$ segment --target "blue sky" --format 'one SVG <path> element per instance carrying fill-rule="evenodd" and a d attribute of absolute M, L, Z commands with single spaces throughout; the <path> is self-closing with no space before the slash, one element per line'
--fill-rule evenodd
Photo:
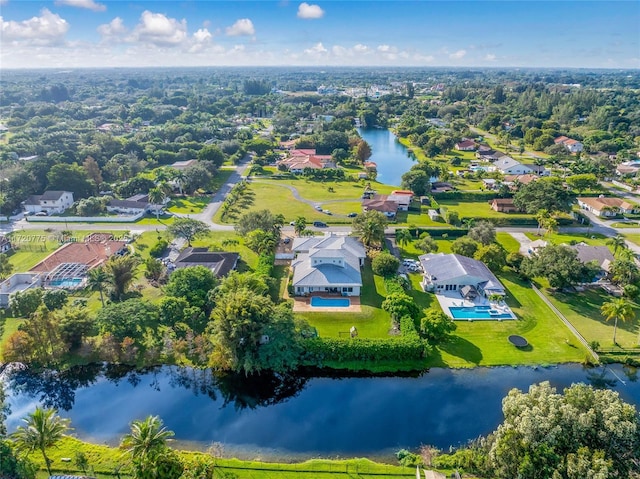
<path fill-rule="evenodd" d="M 140 2 L 133 1 L 65 0 L 38 1 L 0 0 L 0 64 L 3 68 L 60 67 L 292 65 L 347 66 L 372 65 L 411 66 L 640 68 L 640 0 L 598 1 L 317 1 L 214 1 L 196 0 Z"/>

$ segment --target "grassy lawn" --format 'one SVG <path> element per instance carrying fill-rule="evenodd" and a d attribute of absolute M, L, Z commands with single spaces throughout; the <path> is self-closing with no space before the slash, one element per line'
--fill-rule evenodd
<path fill-rule="evenodd" d="M 512 272 L 504 272 L 498 276 L 507 290 L 507 303 L 519 319 L 515 321 L 455 321 L 458 328 L 450 341 L 438 347 L 437 353 L 430 360 L 430 367 L 465 367 L 528 364 L 550 364 L 568 362 L 579 362 L 585 359 L 586 352 L 572 334 L 536 294 L 527 283 L 522 281 Z M 511 333 L 524 336 L 530 344 L 529 348 L 517 349 L 506 340 Z"/>
<path fill-rule="evenodd" d="M 607 245 L 607 239 L 605 236 L 597 234 L 573 233 L 570 234 L 566 233 L 555 233 L 547 234 L 543 236 L 539 236 L 534 233 L 524 233 L 531 240 L 543 239 L 554 244 L 562 244 L 564 243 L 569 244 L 572 242 L 583 242 L 589 245 L 596 246 L 600 246 Z"/>
<path fill-rule="evenodd" d="M 588 342 L 598 341 L 603 349 L 613 348 L 613 335 L 614 323 L 605 321 L 600 312 L 601 305 L 613 298 L 601 288 L 586 290 L 577 294 L 543 291 L 550 300 L 585 338 Z M 640 320 L 638 315 L 640 307 L 635 303 L 636 319 L 625 323 L 619 321 L 616 342 L 623 348 L 638 348 L 638 334 L 640 327 Z"/>
<path fill-rule="evenodd" d="M 172 199 L 167 208 L 171 213 L 185 214 L 200 213 L 209 203 L 212 197 L 208 196 L 203 196 L 180 198 Z"/>
<path fill-rule="evenodd" d="M 240 479 L 272 479 L 279 478 L 314 479 L 318 477 L 345 478 L 357 477 L 362 478 L 384 477 L 390 479 L 415 477 L 415 468 L 377 463 L 367 459 L 326 460 L 322 459 L 314 459 L 298 463 L 274 463 L 254 461 L 244 461 L 236 459 L 216 458 L 215 463 L 215 477 L 232 477 Z M 95 470 L 93 477 L 101 478 L 130 477 L 128 466 L 129 458 L 120 448 L 84 442 L 66 435 L 55 447 L 48 448 L 47 454 L 52 461 L 53 470 L 59 474 L 83 474 L 72 462 L 62 462 L 63 457 L 75 458 L 76 452 L 81 451 L 87 457 L 90 467 Z M 184 463 L 192 463 L 204 458 L 212 459 L 205 453 L 194 451 L 177 451 Z M 40 452 L 30 454 L 30 458 L 41 467 L 38 478 L 48 477 L 44 472 L 44 462 Z M 123 466 L 120 473 L 116 475 L 113 470 L 119 466 Z"/>
<path fill-rule="evenodd" d="M 347 333 L 341 336 L 347 336 L 351 326 L 356 326 L 359 337 L 370 338 L 385 338 L 389 337 L 388 333 L 391 327 L 391 320 L 389 314 L 380 308 L 386 292 L 383 278 L 373 274 L 369 261 L 362 270 L 363 287 L 360 298 L 362 313 L 324 313 L 320 312 L 296 313 L 297 316 L 306 320 L 313 326 L 317 328 L 319 335 L 336 338 L 342 335 L 338 333 Z"/>
<path fill-rule="evenodd" d="M 496 241 L 501 245 L 502 245 L 507 252 L 518 252 L 520 247 L 520 243 L 512 236 L 509 233 L 499 232 L 496 235 Z"/>
<path fill-rule="evenodd" d="M 438 202 L 441 207 L 445 207 L 450 211 L 456 211 L 461 218 L 467 217 L 490 218 L 534 218 L 530 215 L 517 213 L 507 213 L 497 212 L 492 209 L 488 201 L 474 202 L 454 200 L 438 200 Z"/>
<path fill-rule="evenodd" d="M 640 245 L 640 234 L 636 233 L 625 233 L 624 236 L 626 239 L 638 245 Z"/>

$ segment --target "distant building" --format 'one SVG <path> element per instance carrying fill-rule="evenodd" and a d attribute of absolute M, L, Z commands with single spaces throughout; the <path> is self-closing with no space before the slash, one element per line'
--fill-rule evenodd
<path fill-rule="evenodd" d="M 491 209 L 497 212 L 508 213 L 512 213 L 520 211 L 514 204 L 513 198 L 496 198 L 490 201 Z"/>
<path fill-rule="evenodd" d="M 576 251 L 578 259 L 584 264 L 591 263 L 597 264 L 600 269 L 599 277 L 604 277 L 609 274 L 611 265 L 615 259 L 609 248 L 606 246 L 593 246 L 582 243 L 568 246 L 570 248 Z"/>
<path fill-rule="evenodd" d="M 49 215 L 62 213 L 73 205 L 74 201 L 72 192 L 64 191 L 46 191 L 41 195 L 32 195 L 22 204 L 27 212 L 34 213 L 44 212 Z"/>
<path fill-rule="evenodd" d="M 599 217 L 608 217 L 615 216 L 619 214 L 634 214 L 640 211 L 640 207 L 620 198 L 600 196 L 602 197 L 581 197 L 577 198 L 578 205 L 583 209 L 589 211 Z"/>
<path fill-rule="evenodd" d="M 562 144 L 569 152 L 573 153 L 577 153 L 583 151 L 583 144 L 577 140 L 569 138 L 565 136 L 559 136 L 554 141 L 555 144 Z"/>
<path fill-rule="evenodd" d="M 364 212 L 374 210 L 383 213 L 386 217 L 391 219 L 395 219 L 397 214 L 398 208 L 398 202 L 388 200 L 388 195 L 380 195 L 376 194 L 370 199 L 364 199 L 362 203 L 362 207 Z"/>
<path fill-rule="evenodd" d="M 179 161 L 177 161 L 170 165 L 170 167 L 179 171 L 182 171 L 188 168 L 197 164 L 199 160 L 192 159 L 191 160 Z"/>
<path fill-rule="evenodd" d="M 467 139 L 464 140 L 460 142 L 459 142 L 454 145 L 454 148 L 459 151 L 475 151 L 477 147 L 475 141 Z"/>

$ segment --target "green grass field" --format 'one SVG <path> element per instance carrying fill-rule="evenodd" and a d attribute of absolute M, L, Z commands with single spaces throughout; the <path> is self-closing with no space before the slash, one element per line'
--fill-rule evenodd
<path fill-rule="evenodd" d="M 494 211 L 490 206 L 489 202 L 467 202 L 455 200 L 438 200 L 439 206 L 447 208 L 448 211 L 456 211 L 461 218 L 469 217 L 492 218 L 534 218 L 530 215 L 517 213 L 503 213 Z"/>
<path fill-rule="evenodd" d="M 206 196 L 179 198 L 172 199 L 167 208 L 170 213 L 189 214 L 200 213 L 209 203 L 212 197 Z"/>
<path fill-rule="evenodd" d="M 575 233 L 568 234 L 566 233 L 553 233 L 539 236 L 533 233 L 525 233 L 528 238 L 532 240 L 543 239 L 554 244 L 564 244 L 562 243 L 570 244 L 573 242 L 583 242 L 589 245 L 596 246 L 600 246 L 607 245 L 607 239 L 605 236 L 597 234 Z"/>
<path fill-rule="evenodd" d="M 600 306 L 613 298 L 608 293 L 601 289 L 592 289 L 578 293 L 544 292 L 550 300 L 565 316 L 587 341 L 598 341 L 603 349 L 614 348 L 613 341 L 613 335 L 614 323 L 605 321 L 600 312 Z M 634 303 L 634 308 L 636 312 L 636 318 L 628 322 L 619 322 L 617 332 L 617 344 L 623 348 L 638 348 L 638 334 L 640 330 L 640 306 Z M 640 347 L 637 352 L 640 353 Z"/>
<path fill-rule="evenodd" d="M 233 477 L 239 479 L 274 479 L 278 478 L 315 479 L 319 477 L 342 478 L 368 478 L 381 477 L 392 479 L 415 477 L 415 468 L 377 463 L 367 459 L 350 459 L 332 460 L 316 459 L 295 463 L 283 463 L 252 461 L 244 461 L 236 459 L 216 458 L 214 464 L 215 477 Z M 81 452 L 87 457 L 89 466 L 93 472 L 90 475 L 99 479 L 108 478 L 130 478 L 129 459 L 125 452 L 120 448 L 84 442 L 66 435 L 56 446 L 47 449 L 47 454 L 51 460 L 54 473 L 85 475 L 73 462 L 77 452 Z M 178 454 L 185 464 L 193 464 L 205 458 L 212 459 L 212 457 L 203 452 L 178 450 Z M 40 452 L 28 455 L 41 468 L 37 479 L 45 479 L 49 476 L 44 472 L 44 461 Z M 63 462 L 61 458 L 71 458 L 72 462 Z"/>
<path fill-rule="evenodd" d="M 455 321 L 458 328 L 450 341 L 438 347 L 437 354 L 429 360 L 429 365 L 435 367 L 464 367 L 533 364 L 542 365 L 569 362 L 579 362 L 585 359 L 586 351 L 572 334 L 542 300 L 537 296 L 528 283 L 521 281 L 514 273 L 504 272 L 498 276 L 507 290 L 507 303 L 519 319 L 514 321 Z M 530 344 L 529 348 L 519 349 L 510 344 L 507 339 L 512 333 L 524 336 Z"/>

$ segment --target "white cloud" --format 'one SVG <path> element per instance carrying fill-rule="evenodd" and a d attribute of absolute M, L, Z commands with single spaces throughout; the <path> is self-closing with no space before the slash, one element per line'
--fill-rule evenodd
<path fill-rule="evenodd" d="M 106 11 L 107 7 L 103 4 L 97 3 L 93 0 L 56 0 L 54 5 L 61 6 L 68 6 L 87 9 L 97 12 Z"/>
<path fill-rule="evenodd" d="M 237 20 L 232 26 L 225 28 L 226 35 L 231 36 L 242 36 L 244 35 L 249 36 L 255 34 L 255 29 L 253 24 L 251 20 L 247 18 Z"/>
<path fill-rule="evenodd" d="M 450 59 L 458 60 L 464 58 L 466 55 L 466 50 L 462 49 L 448 55 Z"/>
<path fill-rule="evenodd" d="M 150 43 L 159 46 L 175 46 L 184 42 L 187 38 L 187 27 L 186 20 L 179 21 L 173 18 L 170 18 L 160 13 L 154 13 L 147 10 L 143 12 L 140 18 L 140 22 L 135 28 L 132 36 L 128 39 L 131 41 L 140 41 Z"/>
<path fill-rule="evenodd" d="M 204 43 L 211 40 L 212 36 L 212 35 L 208 30 L 207 28 L 203 28 L 196 31 L 193 35 L 193 39 L 198 43 Z"/>
<path fill-rule="evenodd" d="M 328 51 L 320 41 L 312 47 L 304 50 L 304 53 L 308 55 L 312 55 L 316 56 L 321 55 L 328 53 Z"/>
<path fill-rule="evenodd" d="M 9 40 L 24 41 L 39 45 L 46 45 L 58 43 L 62 41 L 70 26 L 66 20 L 44 8 L 38 17 L 33 17 L 30 19 L 18 22 L 12 20 L 7 22 L 0 16 L 0 34 L 4 40 Z"/>
<path fill-rule="evenodd" d="M 496 58 L 497 58 L 495 54 L 491 54 L 489 53 L 485 55 L 484 60 L 492 62 L 496 60 Z"/>
<path fill-rule="evenodd" d="M 395 53 L 397 52 L 397 48 L 386 44 L 381 44 L 383 45 L 379 45 L 377 48 L 378 51 L 384 53 Z"/>
<path fill-rule="evenodd" d="M 370 51 L 370 49 L 368 46 L 361 44 L 356 44 L 353 48 L 354 51 L 358 53 L 366 53 Z"/>
<path fill-rule="evenodd" d="M 307 19 L 318 19 L 324 17 L 324 12 L 320 6 L 306 3 L 305 1 L 299 5 L 297 14 L 298 18 Z"/>
<path fill-rule="evenodd" d="M 97 27 L 97 31 L 104 37 L 116 37 L 124 34 L 127 32 L 127 28 L 124 25 L 123 20 L 119 17 L 115 17 L 112 21 L 107 24 L 103 24 Z"/>

